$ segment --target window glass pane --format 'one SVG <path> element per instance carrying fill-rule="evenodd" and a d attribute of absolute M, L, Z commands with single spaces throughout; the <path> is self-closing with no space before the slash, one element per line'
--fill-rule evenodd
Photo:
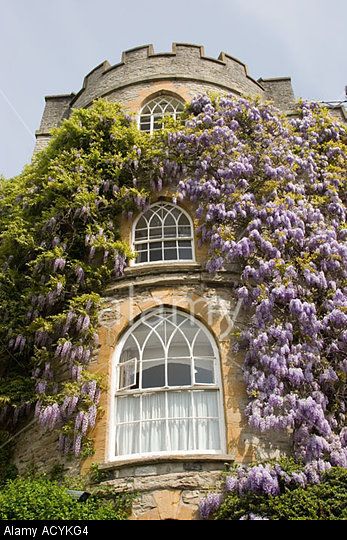
<path fill-rule="evenodd" d="M 129 423 L 134 422 L 140 419 L 140 396 L 133 396 L 129 395 L 124 397 L 118 397 L 116 401 L 116 413 L 117 423 Z"/>
<path fill-rule="evenodd" d="M 168 449 L 166 433 L 166 420 L 158 421 L 144 421 L 141 426 L 141 449 L 142 453 L 153 453 L 167 451 Z"/>
<path fill-rule="evenodd" d="M 199 357 L 214 357 L 214 354 L 212 346 L 206 334 L 201 330 L 199 330 L 199 332 L 196 338 L 193 352 L 194 356 Z"/>
<path fill-rule="evenodd" d="M 179 247 L 182 248 L 190 248 L 191 246 L 191 241 L 189 240 L 179 240 L 178 243 Z"/>
<path fill-rule="evenodd" d="M 190 357 L 190 350 L 186 341 L 180 330 L 177 330 L 173 336 L 171 340 L 168 353 L 168 357 Z"/>
<path fill-rule="evenodd" d="M 148 262 L 148 256 L 147 252 L 142 252 L 137 256 L 136 261 L 136 263 L 143 263 Z"/>
<path fill-rule="evenodd" d="M 190 228 L 190 223 L 186 215 L 182 214 L 181 215 L 179 218 L 178 223 L 181 226 L 189 226 Z"/>
<path fill-rule="evenodd" d="M 181 216 L 182 213 L 180 209 L 176 207 L 174 208 L 172 208 L 171 212 L 173 216 L 177 219 Z"/>
<path fill-rule="evenodd" d="M 138 387 L 138 384 L 136 387 L 136 381 L 138 381 L 137 364 L 137 358 L 132 359 L 127 361 L 119 364 L 119 384 L 118 386 L 119 390 Z"/>
<path fill-rule="evenodd" d="M 181 391 L 179 392 L 168 392 L 168 422 L 170 442 L 170 450 L 175 451 L 194 450 L 194 426 L 191 391 Z"/>
<path fill-rule="evenodd" d="M 175 227 L 164 227 L 164 237 L 166 238 L 171 237 L 176 238 L 177 234 L 177 228 Z"/>
<path fill-rule="evenodd" d="M 194 341 L 195 335 L 196 337 L 200 330 L 194 322 L 194 321 L 190 319 L 186 319 L 183 324 L 180 325 L 180 330 L 184 335 L 189 344 L 192 345 Z"/>
<path fill-rule="evenodd" d="M 157 213 L 155 213 L 150 220 L 149 224 L 151 228 L 154 227 L 160 227 L 160 229 L 162 225 L 162 221 L 161 219 Z"/>
<path fill-rule="evenodd" d="M 182 260 L 192 260 L 192 249 L 190 248 L 180 248 L 179 251 L 179 259 Z"/>
<path fill-rule="evenodd" d="M 164 246 L 165 246 L 164 253 L 164 260 L 177 260 L 178 258 L 177 248 L 176 247 L 170 248 L 167 247 L 165 243 Z"/>
<path fill-rule="evenodd" d="M 150 123 L 148 122 L 141 122 L 140 125 L 140 129 L 143 131 L 148 131 L 149 133 L 150 129 Z"/>
<path fill-rule="evenodd" d="M 148 238 L 148 229 L 146 228 L 144 229 L 136 229 L 135 234 L 135 240 L 140 241 L 138 240 L 143 240 Z"/>
<path fill-rule="evenodd" d="M 142 420 L 151 420 L 166 419 L 166 396 L 164 391 L 159 393 L 149 393 L 143 394 L 142 399 Z"/>
<path fill-rule="evenodd" d="M 179 226 L 178 229 L 178 236 L 181 237 L 190 237 L 191 235 L 191 230 L 190 226 Z"/>
<path fill-rule="evenodd" d="M 164 248 L 166 249 L 170 248 L 171 249 L 175 249 L 177 252 L 177 245 L 176 240 L 166 240 L 164 243 Z"/>
<path fill-rule="evenodd" d="M 194 420 L 190 419 L 184 420 L 173 419 L 168 421 L 170 444 L 169 450 L 173 451 L 184 451 L 195 450 L 194 445 Z"/>
<path fill-rule="evenodd" d="M 157 315 L 154 315 L 146 319 L 146 324 L 150 325 L 152 327 L 156 326 L 162 321 L 162 317 Z"/>
<path fill-rule="evenodd" d="M 117 397 L 116 404 L 116 430 L 115 453 L 117 455 L 123 455 L 137 453 L 140 451 L 139 444 L 139 423 L 137 422 L 140 418 L 140 397 L 136 396 Z"/>
<path fill-rule="evenodd" d="M 153 331 L 150 336 L 146 342 L 143 352 L 143 360 L 152 360 L 160 358 L 164 358 L 165 353 L 164 352 L 163 345 L 158 336 Z"/>
<path fill-rule="evenodd" d="M 189 386 L 192 384 L 191 377 L 191 361 L 188 357 L 187 359 L 181 359 L 177 360 L 171 359 L 168 360 L 168 386 Z"/>
<path fill-rule="evenodd" d="M 180 240 L 179 242 L 178 240 L 179 250 L 179 258 L 183 260 L 191 260 L 192 258 L 192 252 L 191 241 Z"/>
<path fill-rule="evenodd" d="M 174 391 L 172 392 L 167 392 L 168 408 L 168 418 L 189 418 L 193 417 L 191 391 Z"/>
<path fill-rule="evenodd" d="M 166 226 L 176 226 L 176 222 L 172 214 L 170 213 L 168 213 L 165 219 L 164 224 Z"/>
<path fill-rule="evenodd" d="M 127 455 L 141 452 L 140 451 L 139 423 L 133 424 L 121 424 L 116 427 L 116 434 L 115 455 Z"/>
<path fill-rule="evenodd" d="M 162 227 L 151 227 L 149 233 L 150 233 L 149 235 L 151 239 L 156 238 L 162 238 L 163 230 L 162 232 Z"/>
<path fill-rule="evenodd" d="M 167 344 L 172 334 L 176 329 L 176 325 L 172 324 L 168 318 L 166 316 L 163 325 L 163 332 L 165 332 L 165 344 Z"/>
<path fill-rule="evenodd" d="M 167 450 L 166 429 L 166 397 L 164 392 L 158 393 L 144 394 L 142 398 L 142 412 L 141 443 L 143 452 L 155 452 Z"/>
<path fill-rule="evenodd" d="M 219 450 L 221 447 L 220 440 L 219 421 L 215 420 L 198 419 L 195 421 L 196 437 L 196 450 Z"/>
<path fill-rule="evenodd" d="M 147 324 L 143 323 L 142 323 L 134 330 L 132 335 L 135 337 L 138 343 L 141 350 L 146 339 L 151 329 L 149 328 Z"/>
<path fill-rule="evenodd" d="M 213 360 L 195 359 L 194 363 L 195 369 L 195 382 L 201 384 L 214 384 L 214 367 Z"/>
<path fill-rule="evenodd" d="M 137 257 L 136 262 L 147 262 L 148 258 L 148 244 L 146 243 L 143 243 L 135 245 L 135 250 L 136 250 L 138 254 Z"/>
<path fill-rule="evenodd" d="M 182 315 L 182 314 L 179 310 L 175 310 L 173 311 L 167 315 L 167 319 L 171 322 L 171 324 L 175 325 L 175 329 L 178 325 L 179 327 L 183 322 L 187 321 L 187 317 Z"/>
<path fill-rule="evenodd" d="M 161 361 L 149 361 L 147 362 L 143 362 L 142 367 L 142 388 L 154 388 L 161 387 L 165 386 L 165 366 L 164 361 L 160 362 Z"/>
<path fill-rule="evenodd" d="M 140 358 L 139 353 L 138 347 L 132 335 L 130 335 L 127 339 L 123 347 L 123 348 L 122 352 L 120 356 L 120 363 L 125 362 L 126 362 L 131 359 L 136 357 L 138 359 Z"/>
<path fill-rule="evenodd" d="M 195 412 L 196 417 L 205 418 L 218 418 L 218 392 L 211 390 L 205 390 L 203 391 L 193 391 L 194 404 Z"/>
<path fill-rule="evenodd" d="M 146 220 L 143 215 L 137 223 L 136 228 L 139 229 L 146 229 L 148 225 Z"/>
<path fill-rule="evenodd" d="M 149 250 L 150 260 L 151 262 L 155 261 L 159 261 L 163 260 L 163 256 L 162 243 L 160 242 L 154 242 L 149 245 Z"/>

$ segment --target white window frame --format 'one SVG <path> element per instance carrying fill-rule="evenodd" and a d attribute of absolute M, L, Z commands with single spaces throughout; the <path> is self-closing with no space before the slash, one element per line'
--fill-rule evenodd
<path fill-rule="evenodd" d="M 159 115 L 158 118 L 165 118 L 165 116 L 170 116 L 176 120 L 183 111 L 184 101 L 178 97 L 173 96 L 169 94 L 163 94 L 148 100 L 143 106 L 142 106 L 138 116 L 138 126 L 139 130 L 151 134 L 155 131 L 159 131 L 163 126 L 163 122 L 161 123 L 161 127 L 156 129 L 154 127 L 155 122 L 154 114 L 153 110 L 159 105 L 162 111 L 162 115 Z M 141 120 L 144 116 L 148 116 L 150 126 L 149 130 L 141 130 Z M 171 110 L 167 115 L 166 110 L 169 104 L 174 109 L 173 113 Z M 151 109 L 149 113 L 142 113 L 148 107 Z M 182 106 L 182 111 L 177 109 Z M 158 121 L 157 117 L 156 121 Z"/>
<path fill-rule="evenodd" d="M 188 264 L 195 264 L 196 260 L 195 250 L 194 229 L 193 222 L 189 214 L 181 207 L 165 201 L 160 201 L 153 204 L 138 216 L 133 223 L 131 234 L 131 245 L 136 253 L 136 245 L 147 243 L 147 244 L 154 243 L 176 242 L 181 241 L 191 241 L 192 259 L 176 259 L 152 261 L 147 260 L 146 262 L 136 262 L 136 259 L 132 259 L 130 266 L 134 266 L 138 267 L 150 265 Z M 174 209 L 178 209 L 189 221 L 191 235 L 183 237 L 168 237 L 162 236 L 158 238 L 149 239 L 149 234 L 147 239 L 137 240 L 135 236 L 137 224 L 140 220 L 147 212 L 156 208 L 157 207 L 170 207 Z M 148 249 L 147 251 L 149 260 L 150 249 Z M 176 227 L 178 226 L 176 219 Z M 163 221 L 162 226 L 163 228 Z"/>
<path fill-rule="evenodd" d="M 178 455 L 186 456 L 189 455 L 224 455 L 226 452 L 226 431 L 220 357 L 219 351 L 214 337 L 207 327 L 195 317 L 173 306 L 172 308 L 155 308 L 148 311 L 136 321 L 130 324 L 127 330 L 120 340 L 117 346 L 112 359 L 112 367 L 110 391 L 109 420 L 109 439 L 107 460 L 111 462 L 137 460 L 143 458 L 159 458 L 167 456 Z M 218 419 L 220 443 L 220 450 L 195 450 L 148 452 L 116 455 L 115 451 L 116 441 L 116 415 L 117 397 L 135 395 L 142 395 L 151 394 L 155 392 L 170 392 L 185 391 L 191 394 L 197 391 L 215 391 L 218 395 L 217 401 L 218 407 Z M 212 347 L 214 358 L 214 376 L 215 380 L 214 384 L 204 384 L 196 383 L 188 386 L 178 386 L 140 389 L 132 390 L 123 390 L 117 391 L 119 379 L 119 371 L 120 357 L 127 339 L 138 326 L 147 319 L 156 315 L 162 315 L 167 312 L 176 313 L 182 315 L 187 319 L 193 321 L 204 333 Z M 141 423 L 141 417 L 138 422 Z"/>

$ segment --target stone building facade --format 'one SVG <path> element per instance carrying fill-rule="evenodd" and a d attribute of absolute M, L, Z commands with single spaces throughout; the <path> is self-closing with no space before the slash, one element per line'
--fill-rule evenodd
<path fill-rule="evenodd" d="M 112 486 L 115 492 L 136 491 L 139 495 L 134 504 L 132 519 L 196 519 L 199 499 L 208 492 L 217 489 L 224 472 L 232 462 L 245 463 L 261 458 L 278 456 L 291 451 L 290 435 L 275 433 L 261 437 L 248 426 L 244 415 L 247 399 L 242 373 L 242 353 L 233 353 L 233 329 L 247 324 L 247 313 L 243 312 L 234 292 L 238 282 L 238 267 L 231 267 L 212 276 L 204 270 L 207 249 L 199 247 L 194 234 L 195 222 L 195 207 L 185 204 L 181 209 L 190 219 L 192 241 L 190 257 L 171 257 L 164 261 L 153 255 L 151 244 L 147 244 L 147 254 L 126 269 L 124 276 L 114 281 L 106 293 L 100 315 L 99 339 L 100 345 L 90 366 L 90 370 L 103 374 L 106 389 L 101 398 L 102 413 L 92 433 L 96 453 L 82 463 L 82 471 L 86 472 L 94 462 L 98 465 L 105 483 Z M 126 450 L 117 454 L 114 450 L 114 407 L 115 387 L 112 381 L 120 375 L 119 360 L 127 333 L 143 317 L 158 313 L 159 309 L 170 313 L 174 308 L 182 319 L 187 316 L 213 344 L 215 369 L 220 375 L 218 388 L 213 386 L 220 399 L 218 408 L 219 443 L 209 448 L 210 442 L 187 444 L 187 449 L 157 451 L 153 442 L 149 441 L 147 451 L 142 452 Z M 138 47 L 124 52 L 120 63 L 112 66 L 107 62 L 100 64 L 85 77 L 81 90 L 76 94 L 48 96 L 37 138 L 36 150 L 43 148 L 49 139 L 51 129 L 59 125 L 75 108 L 88 107 L 96 99 L 101 97 L 120 103 L 149 129 L 151 114 L 141 120 L 145 105 L 165 99 L 185 103 L 198 94 L 207 92 L 232 93 L 238 96 L 259 96 L 263 100 L 270 100 L 287 114 L 295 114 L 295 99 L 289 77 L 253 80 L 244 63 L 223 52 L 217 59 L 206 57 L 202 46 L 174 43 L 170 53 L 155 53 L 151 45 Z M 63 458 L 56 453 L 56 434 L 45 435 L 35 424 L 18 436 L 15 458 L 19 468 L 24 469 L 30 462 L 46 470 Z M 141 217 L 135 215 L 131 221 L 124 219 L 121 230 L 122 238 L 134 245 L 134 227 Z M 172 194 L 167 189 L 152 195 L 152 205 L 171 208 Z M 122 389 L 117 399 L 121 399 L 130 388 L 133 398 L 138 392 L 134 377 Z M 190 396 L 196 398 L 196 392 L 209 392 L 207 384 L 196 383 L 189 385 Z M 128 371 L 121 372 L 127 377 L 137 376 L 134 357 L 124 363 Z M 209 420 L 204 417 L 203 424 L 201 438 L 209 439 L 206 426 Z M 80 463 L 65 463 L 66 469 L 79 471 Z M 169 238 L 164 239 L 161 249 L 173 249 Z M 167 381 L 163 385 L 161 396 L 170 394 Z M 152 359 L 154 374 L 158 372 L 159 362 Z M 166 427 L 175 420 L 166 414 Z M 178 238 L 175 248 L 179 254 L 182 245 Z M 334 112 L 343 119 L 343 109 Z M 204 356 L 193 362 L 208 362 Z M 133 438 L 142 437 L 135 431 L 131 431 Z M 194 420 L 194 430 L 200 421 L 197 416 Z M 146 414 L 153 414 L 153 402 Z M 184 383 L 179 392 L 185 392 Z"/>

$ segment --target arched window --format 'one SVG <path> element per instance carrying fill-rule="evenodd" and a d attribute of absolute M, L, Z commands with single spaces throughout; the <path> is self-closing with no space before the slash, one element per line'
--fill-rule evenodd
<path fill-rule="evenodd" d="M 116 400 L 111 439 L 111 458 L 140 454 L 175 453 L 211 453 L 216 454 L 224 452 L 224 424 L 222 417 L 220 371 L 218 350 L 212 336 L 205 326 L 193 317 L 175 309 L 161 308 L 151 311 L 134 324 L 126 333 L 120 343 L 116 352 L 115 396 Z"/>
<path fill-rule="evenodd" d="M 191 220 L 188 214 L 180 208 L 170 203 L 157 203 L 152 206 L 138 218 L 134 225 L 134 233 L 133 242 L 134 248 L 138 255 L 134 264 L 159 262 L 168 261 L 193 261 L 193 228 Z"/>
<path fill-rule="evenodd" d="M 151 133 L 156 130 L 162 129 L 163 125 L 163 118 L 166 116 L 170 116 L 177 119 L 184 109 L 184 105 L 182 101 L 172 96 L 159 96 L 146 103 L 141 110 L 139 120 L 139 126 L 141 131 L 145 131 Z"/>

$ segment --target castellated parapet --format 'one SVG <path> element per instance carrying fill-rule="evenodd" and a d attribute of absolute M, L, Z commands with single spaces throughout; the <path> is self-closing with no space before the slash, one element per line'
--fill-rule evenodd
<path fill-rule="evenodd" d="M 202 46 L 180 43 L 173 43 L 171 52 L 163 53 L 155 53 L 152 45 L 145 45 L 123 52 L 121 62 L 112 67 L 107 60 L 95 68 L 85 77 L 81 90 L 76 94 L 47 96 L 45 109 L 37 135 L 37 150 L 45 146 L 49 138 L 50 130 L 70 115 L 72 109 L 90 106 L 94 99 L 101 98 L 119 102 L 129 111 L 136 114 L 150 95 L 163 93 L 176 95 L 189 102 L 195 95 L 208 92 L 232 93 L 238 96 L 258 96 L 265 100 L 270 99 L 278 107 L 288 113 L 294 106 L 294 97 L 290 78 L 264 79 L 255 80 L 250 76 L 244 63 L 226 53 L 221 52 L 218 59 L 207 57 Z"/>

